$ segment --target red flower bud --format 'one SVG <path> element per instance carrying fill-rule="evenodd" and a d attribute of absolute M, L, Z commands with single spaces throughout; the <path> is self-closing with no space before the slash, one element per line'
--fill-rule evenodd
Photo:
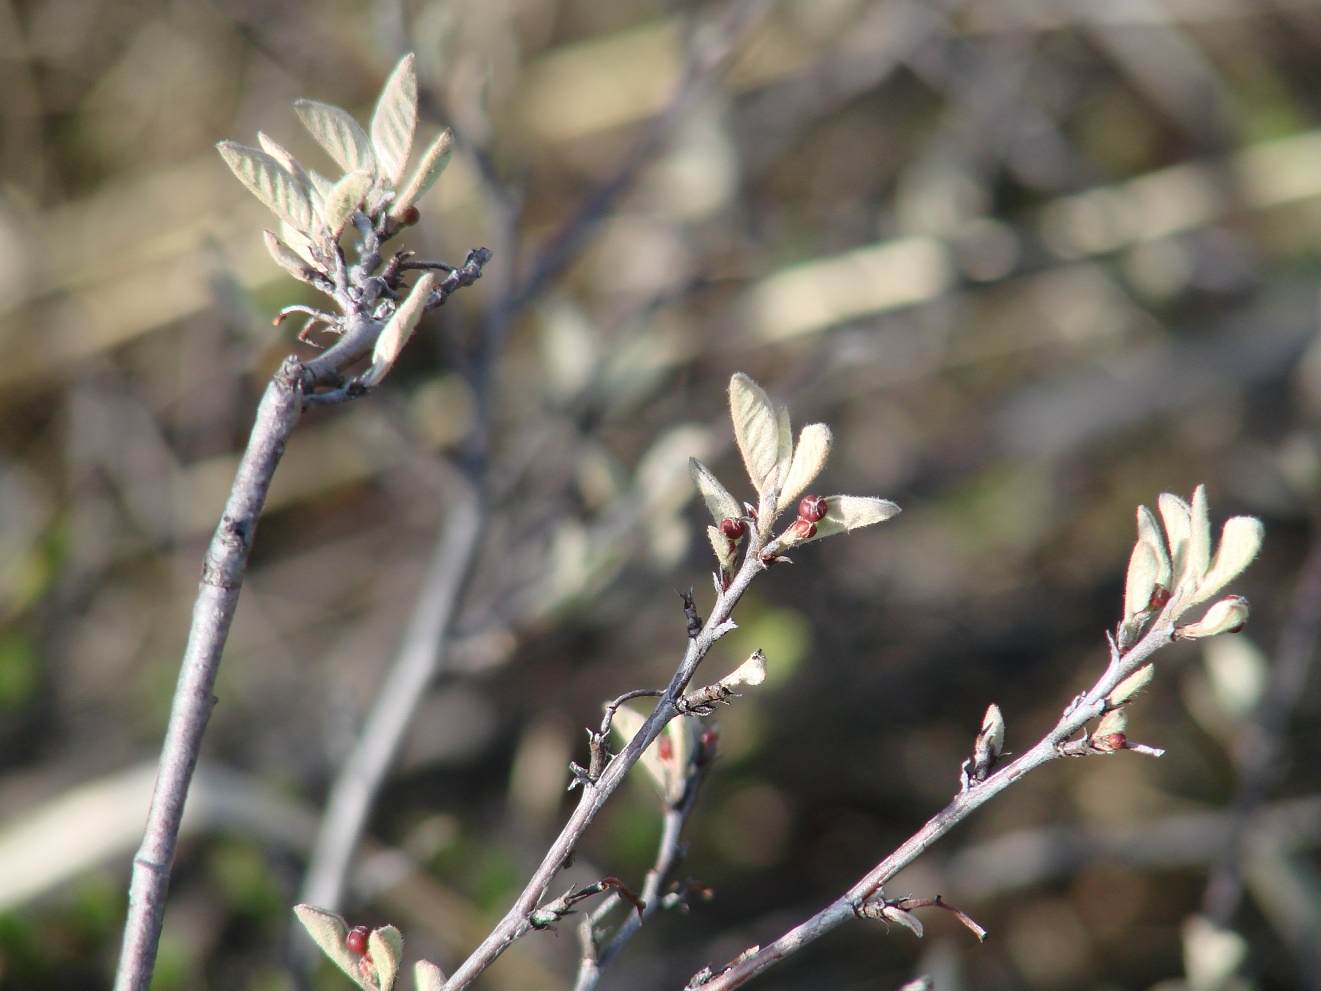
<path fill-rule="evenodd" d="M 797 539 L 804 540 L 812 538 L 816 533 L 816 524 L 802 516 L 795 520 L 790 529 L 792 533 Z"/>
<path fill-rule="evenodd" d="M 1126 735 L 1121 732 L 1117 732 L 1106 735 L 1099 741 L 1101 750 L 1115 751 L 1125 749 L 1126 745 Z"/>
<path fill-rule="evenodd" d="M 1153 612 L 1156 612 L 1163 608 L 1170 600 L 1171 596 L 1171 592 L 1161 585 L 1157 585 L 1153 588 L 1148 605 L 1148 609 Z"/>
<path fill-rule="evenodd" d="M 818 495 L 806 495 L 800 502 L 798 508 L 798 518 L 813 523 L 819 522 L 827 515 L 826 499 Z"/>
<path fill-rule="evenodd" d="M 657 742 L 658 750 L 658 755 L 661 760 L 667 762 L 672 761 L 674 756 L 673 749 L 673 743 L 668 733 L 663 733 L 659 738 Z"/>
<path fill-rule="evenodd" d="M 400 216 L 400 221 L 406 226 L 411 226 L 416 224 L 420 219 L 420 210 L 415 206 L 411 205 L 403 210 Z"/>
<path fill-rule="evenodd" d="M 722 534 L 732 541 L 736 541 L 742 538 L 746 532 L 746 524 L 742 519 L 734 518 L 727 518 L 720 521 L 719 528 Z"/>
<path fill-rule="evenodd" d="M 360 925 L 350 930 L 346 937 L 346 946 L 349 951 L 359 956 L 363 956 L 367 951 L 369 932 L 368 927 Z"/>

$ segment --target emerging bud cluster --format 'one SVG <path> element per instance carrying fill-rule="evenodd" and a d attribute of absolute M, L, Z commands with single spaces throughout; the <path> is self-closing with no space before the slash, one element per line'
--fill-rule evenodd
<path fill-rule="evenodd" d="M 715 523 L 707 531 L 719 565 L 718 584 L 726 588 L 735 569 L 737 548 L 751 526 L 762 559 L 768 563 L 779 558 L 786 548 L 889 519 L 900 511 L 895 503 L 879 498 L 839 495 L 827 497 L 803 494 L 824 468 L 833 439 L 828 426 L 818 423 L 806 425 L 794 442 L 787 409 L 773 406 L 763 390 L 749 377 L 739 372 L 732 377 L 729 388 L 731 414 L 736 442 L 758 499 L 757 505 L 741 505 L 704 464 L 692 459 L 690 469 Z M 772 531 L 777 518 L 797 501 L 797 516 L 787 529 L 775 536 Z"/>

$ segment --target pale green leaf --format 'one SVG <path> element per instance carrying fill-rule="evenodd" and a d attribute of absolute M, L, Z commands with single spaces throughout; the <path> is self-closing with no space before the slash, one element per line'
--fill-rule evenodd
<path fill-rule="evenodd" d="M 306 188 L 274 158 L 265 152 L 230 141 L 224 141 L 217 145 L 219 152 L 234 173 L 252 193 L 275 213 L 296 229 L 305 233 L 311 231 L 314 225 L 314 213 Z"/>
<path fill-rule="evenodd" d="M 308 175 L 290 152 L 282 145 L 264 133 L 259 131 L 257 136 L 260 148 L 270 155 L 280 164 L 303 186 L 315 208 L 320 203 L 320 196 L 311 184 Z"/>
<path fill-rule="evenodd" d="M 296 915 L 309 935 L 326 956 L 361 987 L 366 987 L 360 965 L 362 958 L 349 950 L 346 942 L 349 928 L 344 919 L 337 914 L 306 904 L 298 904 L 294 909 Z"/>
<path fill-rule="evenodd" d="M 709 469 L 695 458 L 689 458 L 690 472 L 713 518 L 717 524 L 726 519 L 739 519 L 743 514 L 743 509 L 737 500 L 719 481 Z"/>
<path fill-rule="evenodd" d="M 1190 530 L 1190 517 L 1191 509 L 1186 501 L 1170 493 L 1164 493 L 1159 496 L 1158 505 L 1166 533 L 1168 550 L 1172 569 L 1172 580 L 1181 580 L 1186 562 L 1188 542 Z"/>
<path fill-rule="evenodd" d="M 789 472 L 793 453 L 793 441 L 790 417 L 787 407 L 781 406 L 776 409 L 777 444 L 776 463 L 773 483 L 777 490 L 783 487 L 783 483 Z"/>
<path fill-rule="evenodd" d="M 1261 522 L 1253 517 L 1240 516 L 1230 518 L 1223 526 L 1219 545 L 1213 561 L 1187 605 L 1191 606 L 1209 600 L 1242 572 L 1258 553 L 1264 536 L 1264 528 Z"/>
<path fill-rule="evenodd" d="M 1250 609 L 1248 601 L 1240 596 L 1229 596 L 1212 605 L 1198 622 L 1175 628 L 1175 638 L 1186 639 L 1195 639 L 1212 636 L 1227 632 L 1237 632 L 1245 625 L 1249 617 Z"/>
<path fill-rule="evenodd" d="M 1110 693 L 1107 697 L 1107 702 L 1113 706 L 1119 706 L 1129 702 L 1150 682 L 1154 674 L 1154 666 L 1149 664 L 1142 667 L 1121 681 Z"/>
<path fill-rule="evenodd" d="M 291 275 L 301 281 L 314 284 L 313 267 L 300 255 L 283 242 L 272 232 L 268 230 L 263 232 L 265 245 L 272 258 Z"/>
<path fill-rule="evenodd" d="M 371 142 L 364 130 L 352 116 L 340 107 L 311 100 L 297 100 L 294 108 L 307 130 L 345 172 L 365 171 L 374 176 L 379 173 Z"/>
<path fill-rule="evenodd" d="M 371 367 L 363 376 L 363 384 L 370 388 L 378 384 L 392 367 L 420 320 L 437 279 L 434 273 L 425 273 L 389 320 L 376 341 Z"/>
<path fill-rule="evenodd" d="M 797 445 L 793 450 L 790 466 L 784 478 L 777 506 L 777 513 L 786 510 L 808 487 L 817 478 L 824 467 L 829 455 L 832 443 L 832 431 L 824 424 L 817 423 L 805 426 L 800 433 Z"/>
<path fill-rule="evenodd" d="M 901 511 L 899 506 L 892 501 L 878 498 L 843 495 L 826 497 L 827 514 L 816 526 L 815 539 L 853 530 L 890 519 Z"/>
<path fill-rule="evenodd" d="M 338 239 L 348 221 L 361 205 L 364 198 L 370 190 L 373 182 L 372 176 L 362 171 L 355 171 L 347 174 L 337 182 L 326 197 L 322 211 L 324 219 L 333 239 Z"/>
<path fill-rule="evenodd" d="M 731 379 L 729 390 L 731 414 L 736 442 L 742 456 L 752 484 L 760 496 L 774 478 L 779 456 L 779 431 L 776 414 L 765 393 L 751 378 L 742 373 L 736 373 Z"/>
<path fill-rule="evenodd" d="M 381 991 L 392 991 L 401 962 L 403 951 L 403 940 L 400 932 L 395 926 L 387 925 L 371 931 L 368 940 L 368 952 L 377 975 L 377 985 Z"/>
<path fill-rule="evenodd" d="M 414 978 L 416 991 L 442 991 L 445 980 L 445 974 L 435 964 L 425 960 L 420 960 L 415 963 L 414 970 Z"/>
<path fill-rule="evenodd" d="M 428 147 L 408 184 L 391 205 L 390 215 L 398 220 L 408 208 L 415 204 L 430 188 L 445 170 L 452 156 L 453 134 L 448 128 Z"/>
<path fill-rule="evenodd" d="M 417 109 L 417 83 L 414 65 L 415 57 L 411 52 L 401 60 L 383 87 L 372 120 L 370 129 L 372 145 L 381 168 L 381 175 L 395 185 L 399 184 L 406 166 L 418 118 Z"/>
<path fill-rule="evenodd" d="M 716 556 L 721 570 L 727 573 L 732 571 L 736 560 L 735 545 L 716 526 L 707 526 L 707 532 L 709 541 Z"/>
<path fill-rule="evenodd" d="M 1153 593 L 1158 585 L 1169 591 L 1171 579 L 1171 566 L 1164 540 L 1155 517 L 1147 507 L 1139 506 L 1137 512 L 1137 539 L 1131 555 L 1127 573 L 1124 609 L 1125 622 L 1148 609 Z"/>
<path fill-rule="evenodd" d="M 1205 486 L 1200 484 L 1194 491 L 1190 506 L 1189 531 L 1187 554 L 1183 573 L 1179 580 L 1180 589 L 1184 596 L 1192 595 L 1201 581 L 1209 566 L 1212 540 Z"/>

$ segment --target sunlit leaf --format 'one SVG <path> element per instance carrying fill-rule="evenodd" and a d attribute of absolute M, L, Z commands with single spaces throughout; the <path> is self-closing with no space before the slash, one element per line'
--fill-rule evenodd
<path fill-rule="evenodd" d="M 356 983 L 361 987 L 365 987 L 360 967 L 361 957 L 350 951 L 347 945 L 348 925 L 341 916 L 307 904 L 298 904 L 294 909 L 297 918 L 322 952 Z"/>
<path fill-rule="evenodd" d="M 381 168 L 381 175 L 395 185 L 399 184 L 406 166 L 418 118 L 417 109 L 417 83 L 414 65 L 414 56 L 411 52 L 401 60 L 383 87 L 372 120 L 370 129 L 372 145 Z"/>
<path fill-rule="evenodd" d="M 416 203 L 430 188 L 444 171 L 452 157 L 453 134 L 447 129 L 428 147 L 408 184 L 391 205 L 390 215 L 398 220 L 408 208 Z"/>
<path fill-rule="evenodd" d="M 1171 564 L 1166 550 L 1164 538 L 1155 517 L 1147 507 L 1139 506 L 1137 512 L 1137 540 L 1130 558 L 1126 580 L 1124 615 L 1126 621 L 1148 609 L 1157 585 L 1169 590 L 1171 579 Z"/>
<path fill-rule="evenodd" d="M 322 210 L 324 219 L 331 232 L 332 238 L 338 239 L 346 224 L 353 214 L 361 205 L 364 198 L 372 187 L 373 177 L 364 171 L 355 171 L 347 174 L 337 182 L 326 197 Z"/>
<path fill-rule="evenodd" d="M 1250 609 L 1248 601 L 1240 596 L 1229 596 L 1212 605 L 1200 621 L 1176 628 L 1175 637 L 1183 639 L 1194 639 L 1212 636 L 1227 632 L 1237 632 L 1245 625 L 1249 617 Z"/>
<path fill-rule="evenodd" d="M 890 519 L 901 511 L 900 507 L 892 501 L 879 498 L 843 495 L 826 497 L 827 514 L 816 526 L 815 539 L 853 530 Z"/>
<path fill-rule="evenodd" d="M 1230 518 L 1223 526 L 1219 545 L 1213 561 L 1188 602 L 1190 606 L 1209 600 L 1242 572 L 1258 553 L 1264 536 L 1264 528 L 1261 522 L 1253 517 L 1240 516 Z"/>
<path fill-rule="evenodd" d="M 754 487 L 761 494 L 775 474 L 779 451 L 779 431 L 776 414 L 765 392 L 749 377 L 742 373 L 736 373 L 731 379 L 729 390 L 731 413 L 736 442 Z"/>
<path fill-rule="evenodd" d="M 217 146 L 220 153 L 235 174 L 253 194 L 274 212 L 297 230 L 307 232 L 313 228 L 314 218 L 313 209 L 305 187 L 268 153 L 230 141 L 223 141 Z"/>
<path fill-rule="evenodd" d="M 295 109 L 307 130 L 345 172 L 365 171 L 374 176 L 379 173 L 371 142 L 363 128 L 348 112 L 337 106 L 306 99 L 295 101 Z"/>
<path fill-rule="evenodd" d="M 743 515 L 743 510 L 740 504 L 707 467 L 694 458 L 689 458 L 690 472 L 713 518 L 717 524 L 726 519 L 737 519 Z"/>
<path fill-rule="evenodd" d="M 1132 700 L 1151 680 L 1154 674 L 1154 666 L 1149 664 L 1140 668 L 1119 683 L 1110 693 L 1107 697 L 1107 702 L 1113 706 L 1122 705 Z"/>
<path fill-rule="evenodd" d="M 373 930 L 368 939 L 368 952 L 377 975 L 377 985 L 381 991 L 392 991 L 402 959 L 403 947 L 402 935 L 396 927 L 389 925 Z"/>
<path fill-rule="evenodd" d="M 824 424 L 817 423 L 805 426 L 800 433 L 797 445 L 793 449 L 790 466 L 783 480 L 776 512 L 783 512 L 797 499 L 820 474 L 828 458 L 832 443 L 832 431 Z"/>
<path fill-rule="evenodd" d="M 416 991 L 441 991 L 445 980 L 445 975 L 435 964 L 425 960 L 420 960 L 415 963 L 414 970 L 414 980 Z"/>
<path fill-rule="evenodd" d="M 274 260 L 292 276 L 304 282 L 311 283 L 315 281 L 312 268 L 305 259 L 279 239 L 273 232 L 268 230 L 263 232 L 265 246 Z"/>
<path fill-rule="evenodd" d="M 427 272 L 419 281 L 385 326 L 377 340 L 370 369 L 363 377 L 363 384 L 371 388 L 379 383 L 390 370 L 416 327 L 424 311 L 430 295 L 437 281 L 435 274 Z"/>

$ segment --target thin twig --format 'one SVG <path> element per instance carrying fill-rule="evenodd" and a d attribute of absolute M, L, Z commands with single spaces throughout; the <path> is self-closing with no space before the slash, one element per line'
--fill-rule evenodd
<path fill-rule="evenodd" d="M 701 661 L 717 640 L 734 627 L 730 620 L 733 609 L 754 578 L 767 568 L 759 557 L 760 546 L 753 536 L 742 565 L 727 589 L 719 595 L 701 632 L 689 641 L 684 655 L 662 698 L 630 742 L 610 760 L 597 780 L 584 782 L 577 807 L 512 907 L 483 943 L 465 960 L 444 985 L 444 991 L 457 991 L 468 986 L 511 944 L 531 929 L 531 916 L 595 816 L 648 746 L 678 712 L 677 704 Z"/>
<path fill-rule="evenodd" d="M 1060 757 L 1067 740 L 1105 712 L 1107 696 L 1119 682 L 1145 664 L 1153 653 L 1170 642 L 1174 623 L 1163 618 L 1117 663 L 1112 662 L 1098 682 L 1067 709 L 1052 731 L 1028 751 L 986 779 L 957 794 L 953 800 L 836 901 L 766 946 L 750 949 L 710 979 L 690 984 L 706 991 L 728 991 L 789 956 L 842 923 L 856 917 L 861 906 L 881 892 L 883 884 L 908 865 L 975 810 L 1043 764 Z"/>
<path fill-rule="evenodd" d="M 603 969 L 625 948 L 647 919 L 663 906 L 662 892 L 683 856 L 682 830 L 693 808 L 710 759 L 708 755 L 699 763 L 694 763 L 681 803 L 666 808 L 655 861 L 645 880 L 640 897 L 643 904 L 641 912 L 630 912 L 603 948 L 597 942 L 596 927 L 623 899 L 614 893 L 585 919 L 580 929 L 580 941 L 584 949 L 573 991 L 593 991 L 599 982 Z"/>

